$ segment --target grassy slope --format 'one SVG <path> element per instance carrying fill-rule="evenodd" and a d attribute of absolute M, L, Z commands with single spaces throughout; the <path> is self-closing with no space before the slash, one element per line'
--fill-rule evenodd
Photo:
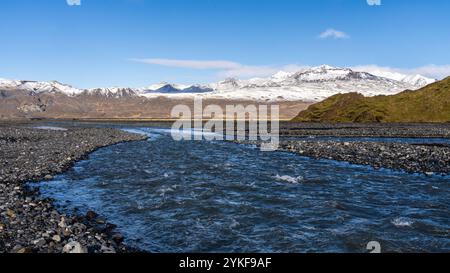
<path fill-rule="evenodd" d="M 306 110 L 300 113 L 293 121 L 304 122 L 450 122 L 450 77 L 441 81 L 434 83 L 416 91 L 405 91 L 396 95 L 388 96 L 365 97 L 357 93 L 339 94 L 311 106 Z"/>

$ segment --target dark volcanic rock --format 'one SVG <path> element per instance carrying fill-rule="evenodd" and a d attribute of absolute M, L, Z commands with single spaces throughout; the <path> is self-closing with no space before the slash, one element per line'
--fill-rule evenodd
<path fill-rule="evenodd" d="M 312 141 L 286 141 L 281 143 L 280 150 L 288 151 L 315 158 L 330 159 L 349 162 L 354 164 L 369 165 L 375 168 L 387 168 L 401 170 L 412 173 L 416 172 L 429 174 L 433 173 L 442 174 L 450 174 L 450 147 L 444 146 L 439 146 L 396 143 L 366 142 L 349 142 L 327 141 Z"/>
<path fill-rule="evenodd" d="M 65 131 L 56 131 L 6 127 L 0 129 L 0 252 L 7 252 L 26 253 L 33 252 L 56 253 L 67 252 L 71 253 L 96 252 L 125 252 L 129 249 L 122 244 L 113 228 L 98 228 L 97 216 L 94 212 L 90 212 L 84 217 L 62 215 L 53 206 L 51 200 L 41 200 L 35 190 L 28 190 L 24 183 L 29 181 L 50 180 L 54 174 L 59 173 L 71 167 L 76 161 L 81 159 L 98 148 L 123 142 L 142 140 L 146 137 L 111 129 L 73 129 Z M 111 226 L 104 221 L 103 226 Z"/>

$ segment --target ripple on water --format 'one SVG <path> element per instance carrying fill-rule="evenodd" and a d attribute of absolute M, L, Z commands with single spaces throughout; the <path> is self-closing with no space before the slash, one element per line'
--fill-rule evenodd
<path fill-rule="evenodd" d="M 157 130 L 142 128 L 140 132 L 152 136 L 149 141 L 122 144 L 98 150 L 86 160 L 76 164 L 75 168 L 49 182 L 40 183 L 40 188 L 44 197 L 54 198 L 61 209 L 71 212 L 75 208 L 81 211 L 94 210 L 118 226 L 119 230 L 126 236 L 128 244 L 150 251 L 163 252 L 363 252 L 369 241 L 380 241 L 384 251 L 450 251 L 449 188 L 450 177 L 414 175 L 386 170 L 375 170 L 371 168 L 326 160 L 314 160 L 288 153 L 276 152 L 266 153 L 248 146 L 222 142 L 174 142 L 170 136 L 170 130 Z"/>

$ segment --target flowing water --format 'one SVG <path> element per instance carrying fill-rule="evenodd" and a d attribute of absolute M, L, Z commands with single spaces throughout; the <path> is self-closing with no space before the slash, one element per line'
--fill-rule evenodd
<path fill-rule="evenodd" d="M 127 244 L 152 252 L 364 252 L 369 241 L 379 241 L 383 251 L 450 251 L 450 176 L 428 176 L 367 167 L 327 160 L 315 160 L 284 152 L 263 152 L 254 147 L 226 142 L 188 141 L 177 142 L 171 139 L 170 130 L 162 129 L 141 128 L 132 131 L 149 134 L 151 140 L 117 145 L 98 150 L 86 160 L 77 163 L 74 168 L 50 181 L 37 184 L 43 196 L 54 198 L 61 210 L 68 212 L 94 210 L 117 226 L 125 236 Z"/>

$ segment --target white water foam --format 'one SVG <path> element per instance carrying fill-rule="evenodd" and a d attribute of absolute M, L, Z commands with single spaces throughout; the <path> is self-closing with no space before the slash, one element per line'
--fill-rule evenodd
<path fill-rule="evenodd" d="M 36 126 L 38 127 L 33 127 L 34 129 L 45 130 L 60 131 L 67 131 L 67 129 L 65 128 L 60 127 L 48 126 Z"/>
<path fill-rule="evenodd" d="M 287 175 L 279 176 L 281 175 L 276 175 L 274 178 L 279 181 L 283 181 L 294 184 L 298 184 L 302 182 L 305 179 L 301 176 L 295 177 Z"/>
<path fill-rule="evenodd" d="M 403 217 L 399 217 L 392 220 L 391 223 L 397 227 L 409 227 L 415 222 L 411 220 Z"/>
<path fill-rule="evenodd" d="M 126 129 L 122 129 L 127 132 L 145 135 L 150 137 L 150 139 L 153 139 L 162 135 L 166 135 L 169 134 L 176 137 L 180 136 L 180 138 L 182 138 L 186 139 L 190 137 L 191 138 L 195 136 L 201 136 L 205 137 L 210 136 L 218 136 L 218 137 L 222 136 L 222 134 L 211 132 L 199 130 L 191 129 L 193 130 L 188 130 L 166 129 L 144 128 L 135 129 L 130 128 Z"/>

